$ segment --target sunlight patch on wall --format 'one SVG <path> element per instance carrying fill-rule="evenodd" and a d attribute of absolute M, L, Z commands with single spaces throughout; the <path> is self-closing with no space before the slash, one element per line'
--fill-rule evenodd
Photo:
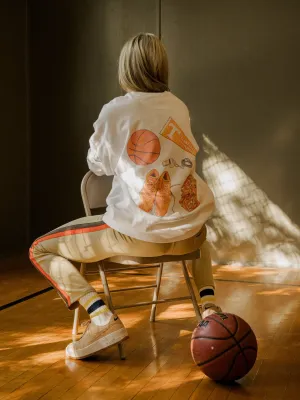
<path fill-rule="evenodd" d="M 208 225 L 208 239 L 211 244 L 212 259 L 218 264 L 247 265 L 254 265 L 270 267 L 300 267 L 300 230 L 280 208 L 270 200 L 267 196 L 242 170 L 237 164 L 232 161 L 223 153 L 218 148 L 208 137 L 204 135 L 204 147 L 205 157 L 203 163 L 203 174 L 207 182 L 214 193 L 216 200 L 216 210 Z"/>

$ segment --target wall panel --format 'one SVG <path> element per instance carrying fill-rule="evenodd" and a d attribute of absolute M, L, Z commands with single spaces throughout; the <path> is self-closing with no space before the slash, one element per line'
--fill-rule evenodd
<path fill-rule="evenodd" d="M 82 176 L 87 171 L 86 158 L 89 138 L 93 131 L 92 126 L 105 102 L 120 94 L 117 79 L 117 59 L 123 43 L 131 36 L 141 31 L 155 32 L 157 28 L 157 1 L 115 0 L 32 0 L 30 4 L 31 29 L 30 36 L 31 49 L 32 141 L 32 228 L 33 236 L 39 235 L 67 221 L 83 215 L 79 189 Z"/>
<path fill-rule="evenodd" d="M 242 0 L 216 0 L 208 2 L 201 0 L 162 0 L 162 36 L 169 52 L 171 72 L 171 87 L 190 107 L 193 130 L 199 142 L 203 142 L 203 133 L 209 138 L 203 144 L 207 150 L 198 166 L 216 193 L 218 210 L 212 223 L 214 229 L 211 239 L 215 247 L 215 257 L 219 262 L 234 261 L 259 263 L 271 265 L 300 265 L 299 241 L 300 209 L 299 171 L 300 167 L 300 82 L 299 78 L 300 62 L 299 44 L 300 40 L 300 2 L 294 1 Z"/>

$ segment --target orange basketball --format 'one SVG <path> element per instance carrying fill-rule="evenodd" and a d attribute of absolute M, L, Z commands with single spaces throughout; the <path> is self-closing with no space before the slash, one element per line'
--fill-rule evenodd
<path fill-rule="evenodd" d="M 158 138 L 156 134 L 148 130 L 138 130 L 132 134 L 128 142 L 127 147 L 127 152 L 129 157 L 135 164 L 140 165 L 147 165 L 151 164 L 157 160 L 160 154 L 161 146 Z"/>
<path fill-rule="evenodd" d="M 230 381 L 239 380 L 249 372 L 254 365 L 257 357 L 257 339 L 249 324 L 240 317 L 233 314 L 219 312 L 211 315 L 202 320 L 193 333 L 191 344 L 192 355 L 195 362 L 209 378 L 219 381 Z"/>

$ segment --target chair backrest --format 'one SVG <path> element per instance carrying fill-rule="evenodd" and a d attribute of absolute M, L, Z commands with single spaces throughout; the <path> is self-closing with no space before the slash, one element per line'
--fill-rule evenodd
<path fill-rule="evenodd" d="M 85 212 L 87 216 L 92 215 L 92 209 L 106 208 L 106 199 L 111 190 L 112 186 L 113 177 L 109 176 L 97 176 L 90 171 L 85 174 L 82 180 L 81 185 L 81 194 Z"/>

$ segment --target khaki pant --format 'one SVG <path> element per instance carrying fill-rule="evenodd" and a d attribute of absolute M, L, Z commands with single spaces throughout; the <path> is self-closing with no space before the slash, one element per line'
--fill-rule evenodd
<path fill-rule="evenodd" d="M 209 252 L 206 241 L 206 229 L 204 228 L 199 234 L 192 238 L 178 242 L 158 244 L 146 242 L 131 238 L 114 230 L 102 222 L 102 216 L 89 216 L 68 223 L 36 240 L 30 248 L 30 259 L 33 264 L 48 280 L 54 286 L 69 308 L 73 309 L 77 307 L 79 298 L 94 290 L 71 262 L 92 263 L 117 255 L 127 255 L 140 257 L 168 255 L 180 255 L 195 251 L 201 247 L 201 259 L 194 263 L 192 272 L 198 290 L 206 286 L 214 286 Z"/>

